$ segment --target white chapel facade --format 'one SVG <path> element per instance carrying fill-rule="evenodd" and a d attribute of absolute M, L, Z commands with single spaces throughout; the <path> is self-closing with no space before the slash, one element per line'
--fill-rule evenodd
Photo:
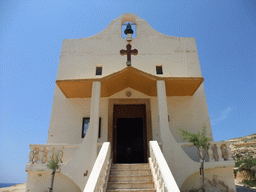
<path fill-rule="evenodd" d="M 46 167 L 47 162 L 57 152 L 61 161 L 61 171 L 55 175 L 54 191 L 83 191 L 94 169 L 95 162 L 104 142 L 109 142 L 109 159 L 108 164 L 121 164 L 150 163 L 152 159 L 150 141 L 157 141 L 163 155 L 177 186 L 181 192 L 200 187 L 199 162 L 196 149 L 188 143 L 184 143 L 178 135 L 179 127 L 195 134 L 204 126 L 206 126 L 208 137 L 213 138 L 205 94 L 204 86 L 199 61 L 195 38 L 173 37 L 162 34 L 153 29 L 146 21 L 133 14 L 124 14 L 111 22 L 107 28 L 94 36 L 78 39 L 65 39 L 62 46 L 52 108 L 47 144 L 43 145 L 31 144 L 29 158 L 30 160 L 25 170 L 28 172 L 27 191 L 45 192 L 50 186 L 51 172 Z M 235 187 L 232 174 L 233 161 L 224 150 L 229 151 L 228 146 L 222 142 L 211 144 L 216 149 L 209 151 L 209 157 L 205 165 L 205 177 L 210 181 L 214 178 L 224 183 L 230 191 L 235 191 Z M 122 25 L 128 22 L 136 27 L 136 38 L 128 33 L 127 38 L 122 38 Z M 161 185 L 155 184 L 155 188 Z"/>

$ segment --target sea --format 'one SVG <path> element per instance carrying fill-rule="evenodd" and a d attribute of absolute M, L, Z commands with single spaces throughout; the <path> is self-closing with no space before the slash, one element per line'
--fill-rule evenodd
<path fill-rule="evenodd" d="M 3 188 L 12 186 L 16 184 L 21 184 L 19 183 L 0 183 L 0 188 Z"/>

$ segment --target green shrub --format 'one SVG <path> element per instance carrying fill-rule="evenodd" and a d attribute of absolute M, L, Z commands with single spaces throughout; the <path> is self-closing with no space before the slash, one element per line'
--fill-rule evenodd
<path fill-rule="evenodd" d="M 243 180 L 242 183 L 249 185 L 251 187 L 256 187 L 256 179 L 252 179 L 254 180 Z"/>
<path fill-rule="evenodd" d="M 243 180 L 243 184 L 244 183 L 250 186 L 256 186 L 256 172 L 255 168 L 253 171 L 252 167 L 256 166 L 256 159 L 251 156 L 247 157 L 249 158 L 243 158 L 245 159 L 240 158 L 236 161 L 235 166 L 236 167 L 239 169 L 235 170 L 234 171 L 235 176 L 238 171 L 241 172 L 245 171 L 246 172 L 249 174 L 250 178 L 249 180 Z"/>

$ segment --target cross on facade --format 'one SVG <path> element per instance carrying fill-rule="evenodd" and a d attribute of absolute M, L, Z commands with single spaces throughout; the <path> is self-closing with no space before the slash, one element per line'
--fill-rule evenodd
<path fill-rule="evenodd" d="M 123 55 L 127 55 L 127 65 L 130 65 L 131 63 L 131 55 L 137 55 L 138 54 L 138 50 L 136 49 L 132 50 L 131 48 L 132 48 L 131 44 L 127 44 L 126 46 L 127 50 L 122 50 L 124 49 L 120 50 L 120 53 L 123 57 Z"/>

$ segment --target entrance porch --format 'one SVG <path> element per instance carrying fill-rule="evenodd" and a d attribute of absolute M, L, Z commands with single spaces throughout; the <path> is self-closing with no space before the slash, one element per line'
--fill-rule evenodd
<path fill-rule="evenodd" d="M 111 144 L 111 159 L 116 163 L 124 161 L 126 153 L 133 153 L 132 150 L 138 149 L 138 146 L 132 146 L 132 142 L 126 141 L 128 144 L 120 148 L 119 139 L 124 140 L 125 136 L 118 132 L 118 126 L 125 127 L 123 123 L 128 115 L 132 117 L 135 113 L 120 115 L 121 110 L 114 106 L 129 105 L 144 105 L 144 111 L 141 116 L 143 122 L 134 122 L 142 125 L 142 140 L 136 144 L 143 146 L 139 149 L 143 152 L 142 156 L 133 159 L 133 155 L 127 158 L 134 162 L 140 159 L 144 162 L 148 162 L 149 152 L 148 142 L 152 139 L 151 112 L 150 99 L 139 99 L 135 98 L 131 99 L 112 99 L 111 96 L 129 87 L 144 94 L 149 98 L 157 98 L 154 109 L 157 113 L 158 118 L 154 120 L 158 125 L 160 139 L 163 143 L 162 148 L 164 154 L 168 161 L 175 162 L 178 157 L 172 155 L 177 153 L 177 148 L 180 148 L 181 157 L 185 155 L 182 149 L 176 142 L 171 133 L 169 128 L 168 113 L 167 96 L 190 96 L 194 94 L 203 81 L 203 77 L 168 77 L 156 76 L 137 69 L 130 66 L 112 74 L 100 78 L 76 80 L 58 80 L 56 83 L 66 98 L 91 98 L 90 106 L 90 123 L 88 131 L 80 146 L 67 164 L 61 169 L 68 174 L 81 189 L 88 178 L 87 175 L 91 173 L 93 164 L 94 164 L 97 156 L 97 148 L 98 132 L 100 104 L 101 98 L 108 98 L 109 102 L 108 109 L 108 140 Z M 175 177 L 176 171 L 181 165 L 173 168 Z M 183 159 L 184 163 L 189 159 L 186 155 Z M 82 179 L 80 175 L 85 175 L 86 178 Z M 123 149 L 127 152 L 122 154 Z M 136 135 L 140 139 L 141 136 Z M 135 136 L 129 135 L 134 138 Z M 183 181 L 179 181 L 181 184 Z M 106 110 L 106 105 L 104 109 Z"/>

